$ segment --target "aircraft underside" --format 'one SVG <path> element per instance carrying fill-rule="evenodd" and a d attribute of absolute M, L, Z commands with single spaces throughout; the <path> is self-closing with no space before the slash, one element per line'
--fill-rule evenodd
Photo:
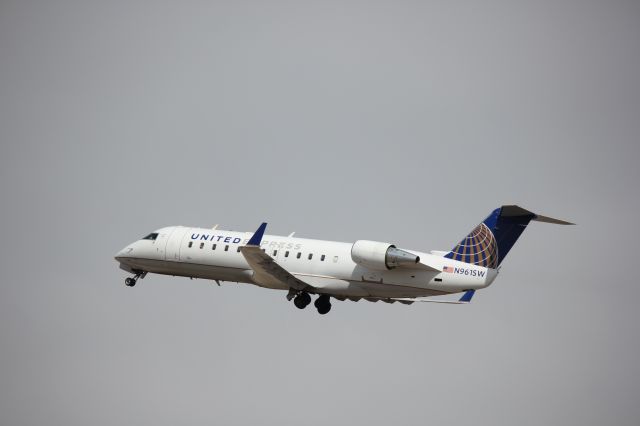
<path fill-rule="evenodd" d="M 289 291 L 287 296 L 289 300 L 293 299 L 296 307 L 303 309 L 311 303 L 311 294 L 317 294 L 321 301 L 315 305 L 319 312 L 327 309 L 325 313 L 330 310 L 330 297 L 340 300 L 348 300 L 357 301 L 361 299 L 372 301 L 382 300 L 392 302 L 399 298 L 409 298 L 438 296 L 448 293 L 431 289 L 414 287 L 403 285 L 393 285 L 375 282 L 348 280 L 331 277 L 323 277 L 295 274 L 299 279 L 313 283 L 314 290 Z M 125 279 L 127 285 L 133 287 L 136 283 L 138 278 L 143 278 L 149 273 L 210 280 L 251 284 L 271 289 L 287 291 L 291 289 L 274 281 L 271 285 L 253 280 L 254 271 L 250 269 L 232 268 L 183 262 L 176 262 L 147 259 L 140 259 L 129 258 L 126 264 L 121 262 L 121 268 L 134 274 L 135 277 Z"/>

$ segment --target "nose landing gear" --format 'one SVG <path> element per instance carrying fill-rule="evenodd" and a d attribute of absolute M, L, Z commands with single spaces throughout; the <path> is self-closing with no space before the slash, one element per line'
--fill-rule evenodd
<path fill-rule="evenodd" d="M 125 282 L 126 286 L 131 287 L 135 286 L 135 283 L 136 285 L 138 279 L 142 279 L 146 276 L 147 272 L 141 271 L 136 271 L 135 270 L 136 274 L 134 277 L 126 277 Z"/>

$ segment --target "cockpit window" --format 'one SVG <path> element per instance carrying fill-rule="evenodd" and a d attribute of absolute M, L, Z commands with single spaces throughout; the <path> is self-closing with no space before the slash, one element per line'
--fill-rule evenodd
<path fill-rule="evenodd" d="M 158 233 L 152 233 L 143 238 L 145 240 L 156 240 L 157 236 L 158 238 Z"/>

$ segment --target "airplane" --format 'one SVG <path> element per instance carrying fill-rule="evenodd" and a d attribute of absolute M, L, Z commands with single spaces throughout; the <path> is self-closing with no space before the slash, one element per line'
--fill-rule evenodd
<path fill-rule="evenodd" d="M 254 233 L 218 230 L 217 225 L 210 229 L 175 226 L 161 228 L 130 244 L 116 254 L 115 259 L 123 270 L 135 275 L 126 278 L 125 285 L 132 287 L 149 273 L 214 280 L 219 286 L 221 281 L 253 284 L 260 287 L 287 291 L 286 299 L 300 309 L 307 307 L 312 301 L 311 295 L 317 295 L 314 305 L 322 316 L 331 310 L 331 299 L 411 304 L 415 302 L 427 302 L 461 304 L 469 303 L 476 291 L 490 286 L 499 273 L 502 262 L 530 221 L 569 225 L 573 223 L 536 214 L 516 205 L 505 205 L 492 211 L 490 215 L 449 251 L 432 251 L 428 253 L 398 248 L 392 243 L 364 240 L 349 243 L 299 238 L 292 233 L 288 236 L 265 235 L 267 223 L 262 223 Z M 444 300 L 431 297 L 463 293 L 459 299 Z"/>

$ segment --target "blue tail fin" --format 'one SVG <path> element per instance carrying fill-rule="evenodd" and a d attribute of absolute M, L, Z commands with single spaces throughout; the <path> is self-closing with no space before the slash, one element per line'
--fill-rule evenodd
<path fill-rule="evenodd" d="M 535 214 L 518 206 L 508 205 L 496 209 L 480 224 L 475 228 L 456 246 L 445 257 L 471 264 L 492 268 L 497 268 L 502 262 L 528 224 L 531 220 L 566 225 L 572 223 Z"/>

